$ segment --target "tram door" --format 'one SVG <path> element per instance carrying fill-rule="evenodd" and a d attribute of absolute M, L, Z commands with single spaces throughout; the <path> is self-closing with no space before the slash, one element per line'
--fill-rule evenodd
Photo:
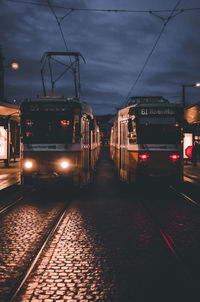
<path fill-rule="evenodd" d="M 123 121 L 121 122 L 120 123 L 120 178 L 124 181 L 128 180 L 127 179 L 127 142 L 128 136 L 127 121 Z"/>

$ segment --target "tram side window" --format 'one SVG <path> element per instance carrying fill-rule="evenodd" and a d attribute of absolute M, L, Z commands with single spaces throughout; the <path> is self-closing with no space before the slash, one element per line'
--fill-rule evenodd
<path fill-rule="evenodd" d="M 94 130 L 93 133 L 93 143 L 96 143 L 96 134 Z"/>
<path fill-rule="evenodd" d="M 133 120 L 129 120 L 129 124 L 128 126 L 129 130 L 132 130 L 130 131 L 129 132 L 128 136 L 129 138 L 129 144 L 136 144 L 137 142 L 136 128 L 136 124 Z M 130 125 L 130 121 L 131 123 L 131 128 Z"/>
<path fill-rule="evenodd" d="M 128 137 L 127 128 L 127 123 L 123 122 L 121 122 L 120 125 L 120 144 L 122 145 L 126 145 L 127 143 L 127 135 Z"/>
<path fill-rule="evenodd" d="M 74 115 L 74 119 L 73 134 L 73 143 L 80 143 L 80 136 L 81 138 L 80 131 L 80 118 L 78 114 L 76 114 Z"/>
<path fill-rule="evenodd" d="M 89 123 L 87 119 L 83 119 L 83 126 L 82 137 L 82 141 L 84 145 L 88 145 L 89 143 Z"/>
<path fill-rule="evenodd" d="M 115 141 L 114 142 L 116 146 L 118 143 L 118 124 L 115 124 L 114 127 L 114 139 Z"/>

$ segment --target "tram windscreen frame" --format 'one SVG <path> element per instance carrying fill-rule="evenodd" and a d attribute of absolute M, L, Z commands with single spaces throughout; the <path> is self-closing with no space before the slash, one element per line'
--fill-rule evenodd
<path fill-rule="evenodd" d="M 153 106 L 144 107 L 136 108 L 136 122 L 137 142 L 140 144 L 180 144 L 182 139 L 182 133 L 181 124 L 183 116 L 183 112 L 181 107 L 156 106 L 152 107 Z"/>
<path fill-rule="evenodd" d="M 73 139 L 74 116 L 73 112 L 62 113 L 54 112 L 36 112 L 32 113 L 29 113 L 22 115 L 22 130 L 23 142 L 28 143 L 72 143 Z"/>
<path fill-rule="evenodd" d="M 147 124 L 141 124 L 137 125 L 137 140 L 139 144 L 180 144 L 181 142 L 181 127 L 175 123 L 173 124 L 149 124 L 145 123 Z"/>

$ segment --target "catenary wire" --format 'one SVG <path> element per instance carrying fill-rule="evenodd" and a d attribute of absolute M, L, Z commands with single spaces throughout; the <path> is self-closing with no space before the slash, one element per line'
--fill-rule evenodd
<path fill-rule="evenodd" d="M 158 37 L 157 37 L 155 42 L 144 63 L 135 81 L 131 87 L 125 99 L 122 104 L 122 106 L 126 105 L 133 90 L 137 84 L 143 73 L 157 45 L 167 25 L 173 16 L 174 13 L 178 6 L 182 0 L 178 0 L 174 8 L 171 12 L 168 18 L 165 20 L 160 32 L 159 31 Z"/>
<path fill-rule="evenodd" d="M 69 49 L 67 45 L 66 40 L 64 36 L 64 35 L 59 19 L 56 14 L 55 11 L 50 2 L 50 0 L 47 0 L 48 5 L 57 22 L 62 38 L 65 45 L 66 51 L 69 51 Z M 71 57 L 70 59 L 70 63 L 72 63 L 71 61 Z"/>
<path fill-rule="evenodd" d="M 169 9 L 151 10 L 139 10 L 121 9 L 105 9 L 87 8 L 76 8 L 68 7 L 57 5 L 53 4 L 55 5 L 52 5 L 53 8 L 57 8 L 64 9 L 72 11 L 92 12 L 103 12 L 110 13 L 114 12 L 119 13 L 148 13 L 155 12 L 153 13 L 165 12 L 169 12 L 173 11 Z M 48 6 L 48 4 L 44 3 L 35 2 L 31 1 L 15 0 L 6 0 L 10 2 L 11 2 L 27 4 L 31 5 L 42 6 Z M 173 10 L 178 12 L 187 11 L 195 11 L 200 10 L 200 7 L 195 7 L 191 8 L 184 8 Z"/>

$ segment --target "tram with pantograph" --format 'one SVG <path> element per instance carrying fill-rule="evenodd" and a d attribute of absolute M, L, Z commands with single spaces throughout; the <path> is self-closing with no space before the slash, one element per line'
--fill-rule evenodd
<path fill-rule="evenodd" d="M 76 52 L 46 52 L 42 58 L 42 67 L 41 72 L 44 96 L 27 99 L 22 102 L 20 107 L 21 111 L 21 180 L 22 184 L 37 184 L 42 182 L 59 180 L 65 183 L 72 183 L 76 186 L 82 186 L 90 184 L 92 182 L 100 150 L 100 134 L 99 129 L 91 108 L 84 102 L 80 101 L 80 86 L 79 59 L 82 55 Z M 73 75 L 74 80 L 75 96 L 71 97 L 60 96 L 54 92 L 55 82 L 53 71 L 51 65 L 51 60 L 64 64 L 66 71 L 71 70 Z M 52 90 L 50 94 L 46 94 L 46 88 L 44 79 L 45 63 L 50 67 L 51 83 Z M 64 57 L 64 61 L 59 61 L 57 57 Z M 69 65 L 66 64 L 66 57 L 69 57 Z M 59 79 L 65 72 L 62 71 L 61 76 L 56 75 Z"/>
<path fill-rule="evenodd" d="M 99 128 L 92 112 L 89 106 L 76 100 L 56 97 L 42 97 L 44 98 L 29 99 L 25 100 L 21 106 L 22 157 L 22 183 L 26 184 L 35 183 L 42 180 L 59 179 L 72 180 L 74 185 L 80 186 L 90 183 L 93 177 L 94 172 L 99 153 L 100 143 L 100 137 Z"/>
<path fill-rule="evenodd" d="M 141 182 L 146 179 L 160 180 L 164 180 L 171 183 L 178 183 L 182 182 L 183 176 L 183 128 L 183 111 L 180 105 L 170 103 L 161 97 L 132 97 L 130 105 L 120 110 L 111 129 L 110 144 L 110 154 L 118 173 L 119 178 L 123 181 L 129 183 Z"/>

